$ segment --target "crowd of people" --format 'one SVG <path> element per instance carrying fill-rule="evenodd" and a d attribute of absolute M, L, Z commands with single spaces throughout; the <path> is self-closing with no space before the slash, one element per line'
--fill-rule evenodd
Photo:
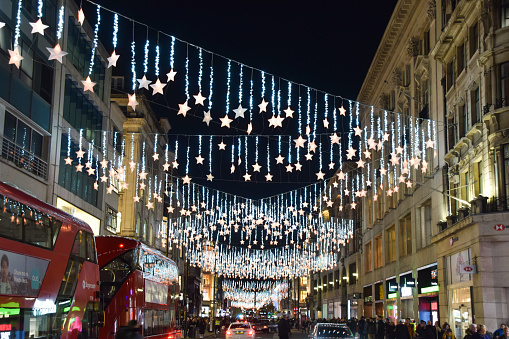
<path fill-rule="evenodd" d="M 449 324 L 445 322 L 441 327 L 437 320 L 434 324 L 430 321 L 421 320 L 419 324 L 412 323 L 410 318 L 402 319 L 396 324 L 388 318 L 384 320 L 380 316 L 376 318 L 369 318 L 361 317 L 361 319 L 349 319 L 349 320 L 337 318 L 327 320 L 325 319 L 318 319 L 314 320 L 306 319 L 302 320 L 300 324 L 303 333 L 309 333 L 317 323 L 343 323 L 347 325 L 354 334 L 358 332 L 360 339 L 509 339 L 509 327 L 502 323 L 499 328 L 493 332 L 488 331 L 485 325 L 471 324 L 467 330 L 464 338 L 456 338 Z"/>

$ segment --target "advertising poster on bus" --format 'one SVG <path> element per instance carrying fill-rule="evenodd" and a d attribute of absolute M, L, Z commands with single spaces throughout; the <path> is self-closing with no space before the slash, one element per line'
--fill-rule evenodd
<path fill-rule="evenodd" d="M 31 297 L 37 297 L 50 261 L 48 261 L 4 250 L 0 250 L 1 271 L 0 272 L 0 294 L 7 295 L 21 295 Z"/>

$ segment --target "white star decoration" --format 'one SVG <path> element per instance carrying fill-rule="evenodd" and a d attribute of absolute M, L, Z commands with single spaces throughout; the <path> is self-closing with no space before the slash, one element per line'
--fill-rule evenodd
<path fill-rule="evenodd" d="M 345 110 L 343 106 L 337 109 L 340 111 L 340 115 L 341 115 L 345 116 L 346 110 L 346 108 Z"/>
<path fill-rule="evenodd" d="M 355 155 L 357 150 L 352 148 L 351 145 L 350 147 L 347 151 L 348 155 L 347 153 L 347 158 L 348 160 L 352 160 L 352 159 Z"/>
<path fill-rule="evenodd" d="M 208 127 L 209 125 L 209 124 L 212 119 L 210 109 L 208 112 L 204 112 L 204 117 L 202 121 L 203 122 L 207 124 Z"/>
<path fill-rule="evenodd" d="M 191 179 L 186 173 L 186 176 L 182 178 L 183 182 L 183 184 L 190 184 Z"/>
<path fill-rule="evenodd" d="M 137 79 L 137 80 L 139 83 L 139 88 L 144 88 L 148 90 L 149 90 L 148 86 L 152 81 L 146 79 L 146 75 L 145 75 L 141 78 L 143 79 Z"/>
<path fill-rule="evenodd" d="M 166 85 L 165 83 L 161 83 L 159 79 L 157 79 L 155 84 L 151 84 L 150 86 L 153 90 L 152 96 L 158 93 L 164 95 L 163 90 L 163 89 Z M 187 101 L 186 102 L 187 104 Z"/>
<path fill-rule="evenodd" d="M 324 177 L 325 173 L 323 173 L 320 169 L 320 171 L 316 173 L 317 179 L 318 180 L 324 180 Z"/>
<path fill-rule="evenodd" d="M 13 48 L 15 49 L 13 50 L 8 50 L 10 56 L 9 63 L 10 64 L 14 64 L 19 70 L 20 65 L 20 61 L 24 59 L 21 55 L 20 53 L 19 46 L 17 46 Z"/>
<path fill-rule="evenodd" d="M 193 96 L 195 99 L 195 104 L 198 105 L 202 105 L 202 106 L 204 105 L 204 101 L 206 98 L 202 96 L 201 92 L 200 91 L 197 95 L 193 95 Z"/>
<path fill-rule="evenodd" d="M 135 93 L 131 94 L 133 95 L 128 94 L 128 106 L 132 107 L 133 111 L 135 111 L 136 107 L 139 103 L 137 102 Z"/>
<path fill-rule="evenodd" d="M 260 113 L 265 112 L 267 112 L 267 105 L 270 103 L 266 102 L 265 102 L 264 98 L 263 98 L 261 103 L 258 105 L 260 109 Z"/>
<path fill-rule="evenodd" d="M 254 173 L 255 172 L 260 172 L 261 166 L 257 163 L 259 162 L 255 163 L 256 164 L 252 165 Z"/>
<path fill-rule="evenodd" d="M 168 83 L 170 81 L 175 81 L 175 75 L 178 73 L 172 69 L 171 69 L 169 73 L 165 74 L 167 75 L 167 79 Z"/>
<path fill-rule="evenodd" d="M 86 80 L 83 80 L 81 81 L 84 87 L 84 91 L 87 91 L 94 92 L 93 88 L 96 84 L 96 83 L 91 81 L 90 76 L 87 76 Z"/>
<path fill-rule="evenodd" d="M 218 144 L 219 150 L 225 150 L 226 146 L 226 145 L 222 140 L 220 144 Z"/>
<path fill-rule="evenodd" d="M 238 117 L 244 118 L 244 114 L 247 109 L 244 109 L 241 105 L 240 103 L 238 107 L 238 108 L 233 110 L 234 113 L 235 111 L 235 119 L 240 118 Z"/>
<path fill-rule="evenodd" d="M 207 177 L 207 181 L 211 181 L 212 182 L 214 177 L 211 173 L 206 176 Z"/>
<path fill-rule="evenodd" d="M 289 105 L 288 108 L 283 111 L 286 113 L 286 116 L 284 117 L 289 118 L 293 118 L 293 114 L 294 112 L 290 107 Z"/>
<path fill-rule="evenodd" d="M 84 13 L 81 7 L 80 10 L 78 12 L 78 23 L 79 21 L 80 25 L 83 25 L 83 23 L 85 19 Z"/>
<path fill-rule="evenodd" d="M 282 127 L 282 123 L 284 119 L 280 116 L 276 117 L 275 116 L 274 114 L 269 120 L 268 118 L 269 123 L 269 127 L 274 126 L 274 128 L 278 127 Z"/>
<path fill-rule="evenodd" d="M 305 148 L 305 144 L 307 140 L 305 139 L 300 135 L 297 139 L 294 139 L 295 145 L 296 148 L 300 147 Z"/>
<path fill-rule="evenodd" d="M 108 67 L 106 68 L 109 68 L 113 66 L 116 67 L 116 64 L 120 56 L 116 54 L 115 50 L 114 50 L 111 55 L 111 56 L 107 58 L 108 62 Z"/>
<path fill-rule="evenodd" d="M 196 158 L 195 156 L 196 162 L 196 164 L 203 164 L 203 161 L 206 159 L 202 157 L 200 153 Z"/>
<path fill-rule="evenodd" d="M 283 155 L 279 154 L 279 156 L 274 159 L 276 159 L 276 163 L 279 164 L 283 164 L 283 161 L 285 158 L 281 156 Z"/>
<path fill-rule="evenodd" d="M 46 48 L 50 53 L 50 57 L 49 55 L 48 60 L 56 60 L 62 63 L 62 57 L 66 56 L 68 53 L 61 50 L 61 48 L 59 44 L 58 44 L 53 48 L 46 47 Z"/>
<path fill-rule="evenodd" d="M 220 118 L 221 122 L 221 127 L 225 127 L 230 128 L 230 125 L 233 120 L 228 117 L 228 115 L 224 115 L 226 116 L 224 118 Z"/>
<path fill-rule="evenodd" d="M 31 32 L 32 34 L 37 33 L 42 34 L 40 35 L 44 36 L 44 30 L 50 26 L 43 24 L 41 19 L 40 18 L 34 23 L 28 23 L 32 26 L 32 30 Z"/>
<path fill-rule="evenodd" d="M 338 133 L 334 133 L 334 134 L 330 136 L 331 142 L 331 144 L 335 144 L 335 143 L 339 145 L 340 137 L 336 134 Z"/>
<path fill-rule="evenodd" d="M 179 110 L 177 114 L 178 115 L 183 115 L 185 118 L 187 113 L 191 108 L 188 105 L 187 99 L 183 104 L 179 104 Z"/>

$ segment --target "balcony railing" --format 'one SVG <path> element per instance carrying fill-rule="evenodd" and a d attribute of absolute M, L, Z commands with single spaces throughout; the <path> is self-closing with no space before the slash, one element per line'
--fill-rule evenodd
<path fill-rule="evenodd" d="M 21 147 L 12 141 L 0 135 L 0 140 L 2 152 L 1 157 L 13 163 L 19 167 L 24 169 L 43 179 L 47 179 L 48 166 L 47 162 L 38 157 L 32 153 Z"/>

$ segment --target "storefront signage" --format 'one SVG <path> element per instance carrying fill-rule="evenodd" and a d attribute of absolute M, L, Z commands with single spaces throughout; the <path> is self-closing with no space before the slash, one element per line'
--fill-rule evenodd
<path fill-rule="evenodd" d="M 439 290 L 438 283 L 438 276 L 437 265 L 433 264 L 425 268 L 419 268 L 417 272 L 417 279 L 418 293 L 421 294 L 436 292 Z"/>
<path fill-rule="evenodd" d="M 501 231 L 505 230 L 506 226 L 505 228 L 505 225 L 501 224 L 498 224 L 494 226 L 494 229 L 497 231 Z"/>
<path fill-rule="evenodd" d="M 388 282 L 388 291 L 390 292 L 394 292 L 398 291 L 398 284 L 395 282 Z"/>
<path fill-rule="evenodd" d="M 21 295 L 27 297 L 37 297 L 48 267 L 49 261 L 36 258 L 7 251 L 0 251 L 0 255 L 2 268 L 2 273 L 6 268 L 5 277 L 0 283 L 0 294 L 9 295 Z"/>
<path fill-rule="evenodd" d="M 413 278 L 402 278 L 404 279 L 403 286 L 406 287 L 412 288 L 415 287 L 415 279 Z"/>
<path fill-rule="evenodd" d="M 475 265 L 460 265 L 460 274 L 475 274 L 477 273 Z"/>

